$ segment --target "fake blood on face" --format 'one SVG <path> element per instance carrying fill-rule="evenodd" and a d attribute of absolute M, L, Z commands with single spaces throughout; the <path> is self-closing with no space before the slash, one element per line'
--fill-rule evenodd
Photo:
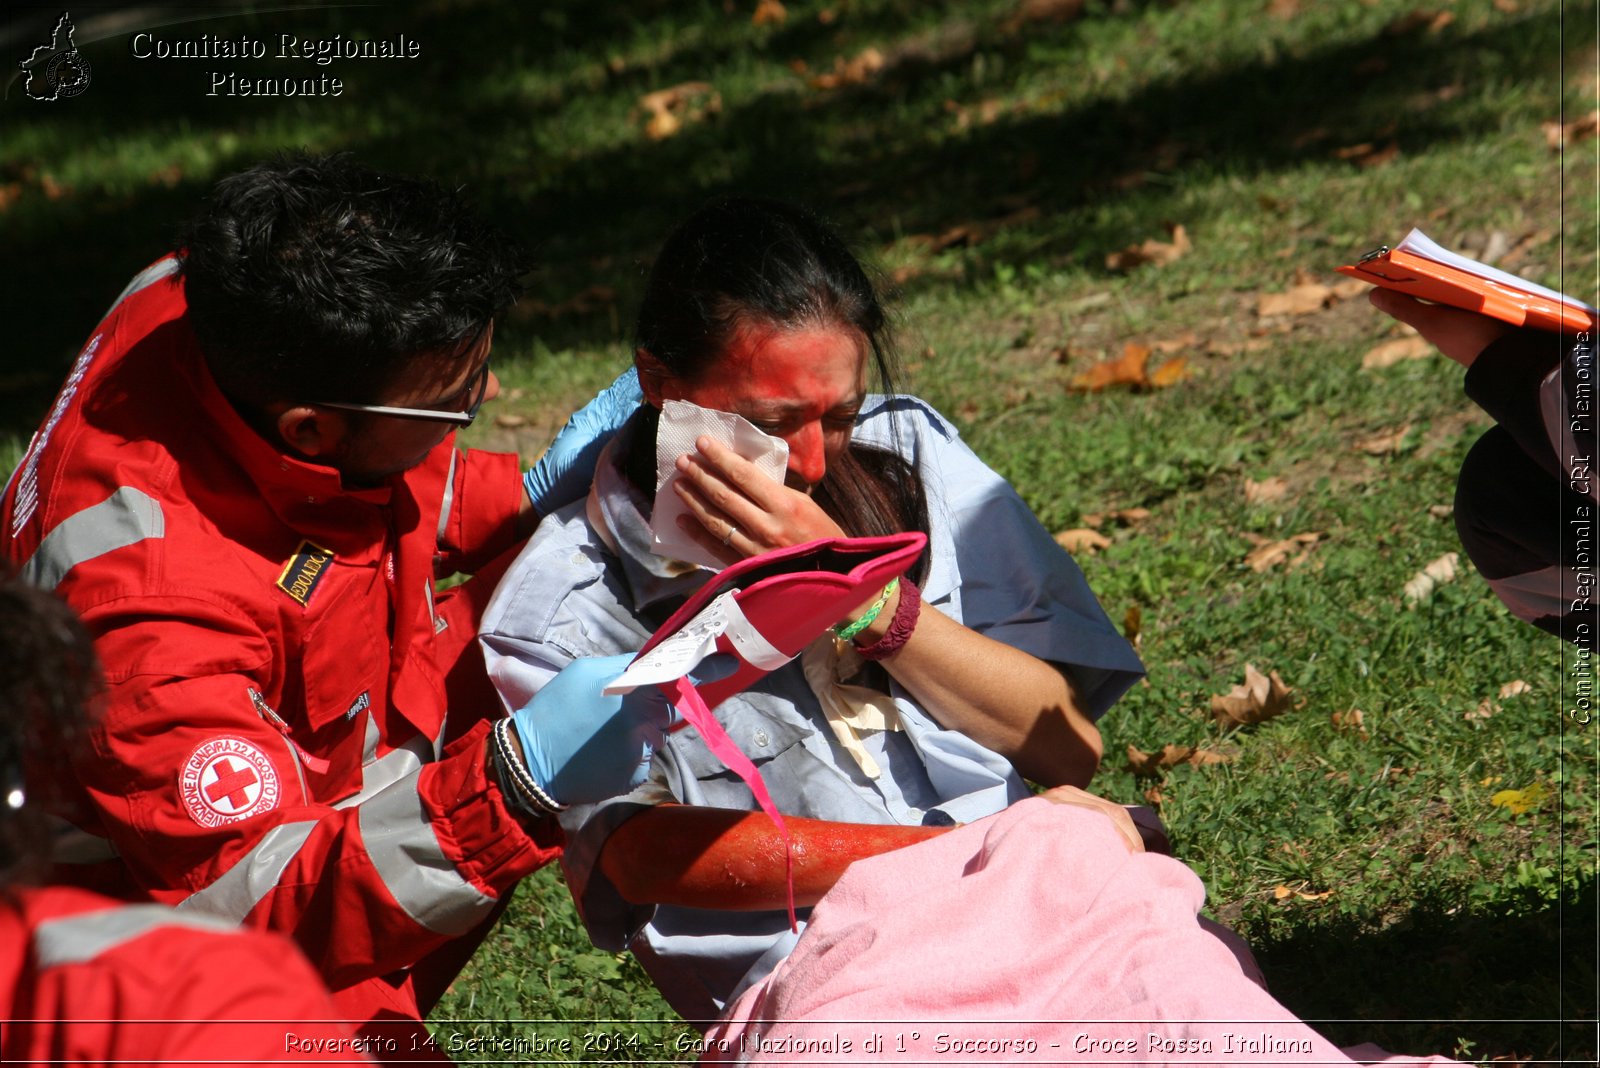
<path fill-rule="evenodd" d="M 788 486 L 807 491 L 824 477 L 828 463 L 847 448 L 855 420 L 865 394 L 866 345 L 857 332 L 841 327 L 786 329 L 764 326 L 741 329 L 717 364 L 695 381 L 669 380 L 662 385 L 662 398 L 686 400 L 701 406 L 739 414 L 766 433 L 782 438 L 789 446 Z"/>

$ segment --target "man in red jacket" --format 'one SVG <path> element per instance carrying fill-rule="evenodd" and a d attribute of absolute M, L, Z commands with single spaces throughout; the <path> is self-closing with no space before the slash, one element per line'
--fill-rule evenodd
<path fill-rule="evenodd" d="M 347 1018 L 419 1024 L 521 878 L 557 855 L 563 841 L 553 811 L 628 790 L 668 714 L 658 700 L 601 698 L 600 683 L 621 670 L 601 660 L 576 665 L 559 691 L 501 720 L 474 644 L 482 578 L 436 595 L 435 578 L 486 569 L 536 520 L 515 456 L 456 449 L 452 438 L 499 389 L 489 362 L 494 320 L 516 297 L 521 253 L 436 185 L 376 173 L 344 158 L 287 157 L 222 180 L 173 253 L 139 274 L 92 334 L 0 501 L 3 559 L 74 606 L 93 635 L 109 688 L 105 718 L 70 756 L 79 787 L 66 814 L 80 831 L 76 860 L 101 860 L 93 886 L 292 936 L 318 969 Z"/>

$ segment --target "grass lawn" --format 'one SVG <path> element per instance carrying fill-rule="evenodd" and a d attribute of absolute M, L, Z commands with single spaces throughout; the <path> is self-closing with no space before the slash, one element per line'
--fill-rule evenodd
<path fill-rule="evenodd" d="M 217 177 L 279 147 L 349 148 L 373 163 L 457 181 L 542 253 L 530 293 L 496 336 L 503 399 L 467 440 L 535 457 L 567 413 L 625 365 L 629 317 L 655 242 L 711 193 L 747 190 L 811 202 L 850 235 L 897 295 L 906 385 L 947 412 L 980 455 L 1013 481 L 1047 526 L 1096 543 L 1076 555 L 1110 615 L 1136 636 L 1150 676 L 1105 717 L 1100 793 L 1158 807 L 1179 854 L 1206 879 L 1212 912 L 1253 942 L 1277 997 L 1337 1041 L 1490 1060 L 1595 1058 L 1597 731 L 1571 717 L 1583 673 L 1571 648 L 1512 619 L 1467 562 L 1417 600 L 1406 584 L 1459 546 L 1449 514 L 1456 470 L 1487 419 L 1461 395 L 1459 368 L 1435 355 L 1363 370 L 1368 352 L 1405 337 L 1331 270 L 1416 225 L 1445 243 L 1594 302 L 1600 244 L 1596 137 L 1550 138 L 1597 108 L 1596 5 L 1545 0 L 977 0 L 846 0 L 778 5 L 660 0 L 621 4 L 442 1 L 242 16 L 166 26 L 163 36 L 413 37 L 418 61 L 144 61 L 128 54 L 132 23 L 79 34 L 94 80 L 81 98 L 40 105 L 9 86 L 0 151 L 0 223 L 9 253 L 0 385 L 0 464 L 10 470 L 96 315 Z M 435 1016 L 439 1037 L 566 1036 L 581 1059 L 678 1059 L 682 1029 L 632 960 L 591 949 L 555 870 L 533 878 Z M 207 70 L 226 68 L 252 78 L 338 74 L 340 98 L 210 98 Z M 1228 732 L 1208 715 L 1211 700 L 1243 682 L 1248 667 L 1282 679 L 1282 713 Z M 1172 381 L 1158 388 L 1073 389 L 1080 374 L 1139 345 Z M 1134 773 L 1128 751 L 1197 746 L 1224 759 Z M 655 121 L 641 97 L 684 84 L 678 109 Z M 1156 262 L 1114 266 L 1107 259 L 1141 245 Z M 7 25 L 48 31 L 55 9 Z M 1298 309 L 1262 300 L 1304 285 Z"/>

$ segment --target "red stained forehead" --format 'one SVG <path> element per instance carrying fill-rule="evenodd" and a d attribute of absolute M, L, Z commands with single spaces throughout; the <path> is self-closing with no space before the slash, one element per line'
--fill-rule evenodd
<path fill-rule="evenodd" d="M 864 390 L 867 348 L 864 337 L 852 330 L 840 326 L 790 329 L 765 325 L 746 327 L 738 331 L 721 359 L 693 383 L 678 382 L 677 397 L 708 407 L 745 414 L 747 408 L 791 410 L 815 415 L 858 402 Z"/>

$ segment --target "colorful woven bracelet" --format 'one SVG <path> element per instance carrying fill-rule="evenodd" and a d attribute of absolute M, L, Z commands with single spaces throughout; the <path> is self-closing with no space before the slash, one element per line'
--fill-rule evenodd
<path fill-rule="evenodd" d="M 921 602 L 920 589 L 908 579 L 901 583 L 901 593 L 891 625 L 887 631 L 878 641 L 866 646 L 857 646 L 856 651 L 864 660 L 880 661 L 899 651 L 907 642 L 913 633 L 920 615 Z"/>
<path fill-rule="evenodd" d="M 890 597 L 898 587 L 900 579 L 896 578 L 886 585 L 881 595 L 867 610 L 862 616 L 850 623 L 836 626 L 834 630 L 839 638 L 848 641 L 871 625 L 878 617 Z"/>

